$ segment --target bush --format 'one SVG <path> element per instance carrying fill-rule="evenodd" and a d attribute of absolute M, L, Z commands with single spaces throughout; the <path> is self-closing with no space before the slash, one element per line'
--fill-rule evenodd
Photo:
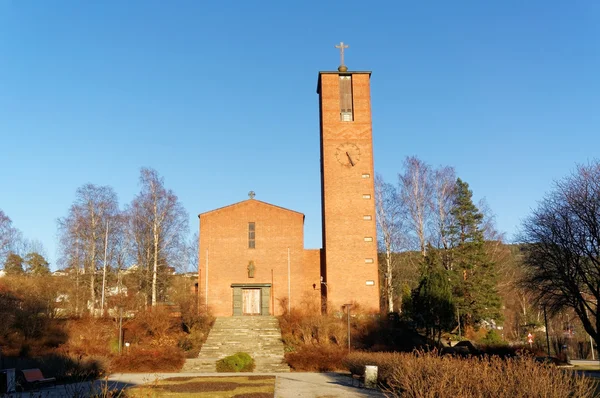
<path fill-rule="evenodd" d="M 347 354 L 347 349 L 333 346 L 326 347 L 310 346 L 302 346 L 295 351 L 286 353 L 285 358 L 290 367 L 295 371 L 313 371 L 324 372 L 344 369 L 343 360 Z"/>
<path fill-rule="evenodd" d="M 155 347 L 147 349 L 133 346 L 130 351 L 123 355 L 114 357 L 111 362 L 110 372 L 153 372 L 157 371 L 168 372 L 172 372 L 180 370 L 185 361 L 185 357 L 182 351 L 173 347 Z"/>
<path fill-rule="evenodd" d="M 480 343 L 487 345 L 496 346 L 501 345 L 506 343 L 502 338 L 497 332 L 495 329 L 490 329 L 492 330 L 489 330 L 484 338 L 480 340 Z"/>
<path fill-rule="evenodd" d="M 197 358 L 201 348 L 207 338 L 212 324 L 210 318 L 205 318 L 206 322 L 196 324 L 191 327 L 187 328 L 187 332 L 178 340 L 178 347 L 185 351 L 187 358 Z"/>
<path fill-rule="evenodd" d="M 248 353 L 240 352 L 233 355 L 224 358 L 216 362 L 216 368 L 217 372 L 253 372 L 255 365 L 254 361 Z"/>
<path fill-rule="evenodd" d="M 112 320 L 104 318 L 97 318 L 87 316 L 80 318 L 66 321 L 66 329 L 69 335 L 69 341 L 61 348 L 72 354 L 86 356 L 92 355 L 107 356 L 111 354 L 111 348 L 110 341 L 118 337 L 118 329 Z"/>
<path fill-rule="evenodd" d="M 474 397 L 496 397 L 500 398 L 527 397 L 565 398 L 569 397 L 592 398 L 595 385 L 593 380 L 553 366 L 536 363 L 532 357 L 519 357 L 504 359 L 497 357 L 477 357 L 463 358 L 448 356 L 440 356 L 435 353 L 420 352 L 408 353 L 350 353 L 343 363 L 354 373 L 363 373 L 365 365 L 370 364 L 379 366 L 378 382 L 385 387 L 388 396 L 397 397 L 423 398 L 437 396 L 444 396 L 461 398 Z"/>
<path fill-rule="evenodd" d="M 124 327 L 125 331 L 125 339 L 129 342 L 138 342 L 146 345 L 159 346 L 176 346 L 179 339 L 184 335 L 181 324 L 181 319 L 170 311 L 168 307 L 156 307 L 146 311 L 139 311 L 134 318 L 125 323 Z"/>

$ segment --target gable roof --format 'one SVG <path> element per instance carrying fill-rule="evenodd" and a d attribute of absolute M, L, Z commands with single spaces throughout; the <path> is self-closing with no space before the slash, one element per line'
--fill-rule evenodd
<path fill-rule="evenodd" d="M 237 206 L 244 204 L 248 204 L 250 202 L 255 203 L 266 206 L 272 207 L 276 209 L 298 214 L 304 218 L 305 216 L 304 214 L 299 212 L 282 207 L 278 206 L 265 202 L 255 199 L 246 199 L 246 200 L 238 202 L 225 206 L 215 209 L 202 213 L 198 214 L 198 217 L 211 213 L 219 211 Z"/>

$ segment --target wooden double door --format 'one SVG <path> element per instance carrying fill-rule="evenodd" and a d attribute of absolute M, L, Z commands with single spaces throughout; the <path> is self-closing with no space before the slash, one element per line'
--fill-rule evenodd
<path fill-rule="evenodd" d="M 243 288 L 242 291 L 242 315 L 261 315 L 261 289 L 257 288 Z"/>

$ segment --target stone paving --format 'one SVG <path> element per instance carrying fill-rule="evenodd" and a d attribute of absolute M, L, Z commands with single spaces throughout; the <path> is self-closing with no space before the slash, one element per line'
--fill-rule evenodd
<path fill-rule="evenodd" d="M 385 397 L 380 391 L 361 388 L 352 385 L 352 380 L 349 374 L 337 373 L 270 373 L 276 377 L 275 398 L 339 398 Z M 52 398 L 75 397 L 89 397 L 93 392 L 97 394 L 106 386 L 110 389 L 121 389 L 131 386 L 150 383 L 161 379 L 180 376 L 180 373 L 133 373 L 129 374 L 113 374 L 106 380 L 98 380 L 92 383 L 78 383 L 48 387 L 34 391 L 4 395 L 2 397 L 21 398 Z M 230 376 L 234 374 L 190 373 L 185 376 L 214 377 L 219 375 Z M 234 375 L 270 375 L 265 373 L 237 373 Z"/>

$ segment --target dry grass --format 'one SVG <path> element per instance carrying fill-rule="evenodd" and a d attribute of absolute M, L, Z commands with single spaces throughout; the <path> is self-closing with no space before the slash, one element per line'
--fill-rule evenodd
<path fill-rule="evenodd" d="M 159 371 L 166 372 L 175 372 L 180 370 L 185 361 L 185 357 L 182 351 L 174 347 L 153 347 L 148 349 L 136 347 L 129 352 L 123 355 L 114 357 L 111 362 L 110 369 L 111 372 L 155 372 Z"/>
<path fill-rule="evenodd" d="M 532 357 L 521 357 L 502 359 L 498 357 L 481 357 L 461 358 L 450 356 L 440 356 L 435 353 L 414 352 L 410 353 L 350 353 L 344 364 L 354 373 L 363 373 L 365 364 L 379 366 L 378 382 L 386 387 L 388 397 L 419 398 L 440 397 L 444 396 L 462 398 L 472 397 L 523 398 L 527 397 L 564 398 L 570 397 L 587 398 L 593 397 L 595 385 L 592 380 L 550 365 L 544 365 L 534 361 Z"/>
<path fill-rule="evenodd" d="M 236 397 L 241 398 L 245 397 L 264 398 L 270 398 L 274 397 L 275 384 L 275 377 L 239 376 L 235 377 L 178 377 L 161 380 L 148 385 L 140 386 L 128 389 L 126 393 L 128 397 L 207 397 L 215 398 Z"/>
<path fill-rule="evenodd" d="M 343 361 L 348 352 L 346 348 L 331 346 L 327 347 L 307 346 L 298 348 L 296 352 L 290 352 L 285 354 L 286 361 L 293 371 L 324 372 L 344 369 Z"/>

